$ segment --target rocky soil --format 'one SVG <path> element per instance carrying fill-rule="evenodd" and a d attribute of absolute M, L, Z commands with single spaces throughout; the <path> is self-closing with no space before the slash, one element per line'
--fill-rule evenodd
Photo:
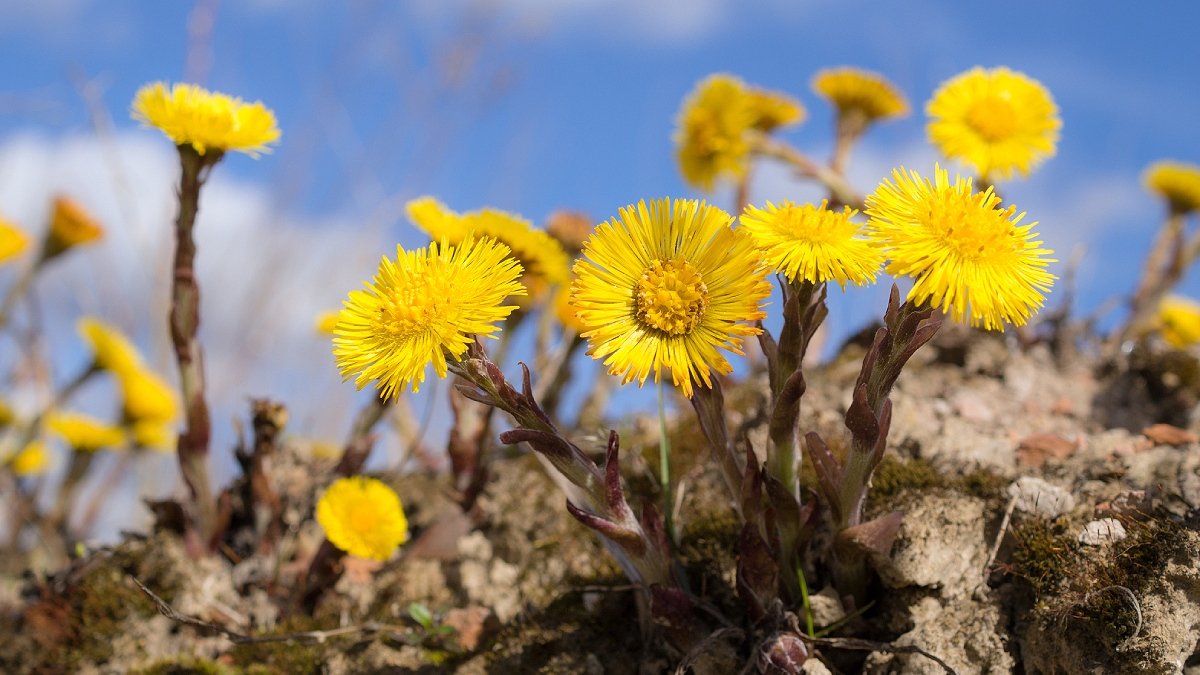
<path fill-rule="evenodd" d="M 962 673 L 1199 673 L 1200 609 L 1200 415 L 1200 363 L 1186 352 L 1139 350 L 1112 361 L 1043 343 L 1023 348 L 1002 338 L 948 329 L 917 356 L 896 385 L 889 455 L 876 475 L 867 510 L 905 512 L 902 528 L 889 556 L 877 560 L 877 601 L 834 634 L 920 648 Z M 562 495 L 534 458 L 501 448 L 491 466 L 492 476 L 472 513 L 463 514 L 449 497 L 445 477 L 421 474 L 388 477 L 407 504 L 415 537 L 398 558 L 381 566 L 350 561 L 341 579 L 309 616 L 287 599 L 321 540 L 310 516 L 313 496 L 330 467 L 292 447 L 272 470 L 272 479 L 285 496 L 287 533 L 272 554 L 190 560 L 177 536 L 163 531 L 84 553 L 66 570 L 44 579 L 23 572 L 20 559 L 0 560 L 0 671 L 18 673 L 271 673 L 456 672 L 653 673 L 673 671 L 683 655 L 665 652 L 652 627 L 640 624 L 637 598 L 602 545 L 564 511 Z M 741 621 L 733 587 L 738 526 L 691 419 L 681 418 L 672 433 L 679 492 L 680 557 L 693 591 L 716 613 Z M 831 363 L 811 372 L 801 425 L 834 439 L 844 434 L 841 420 L 862 351 L 852 343 Z M 944 668 L 919 653 L 852 650 L 826 643 L 808 672 L 942 673 Z M 623 468 L 633 492 L 654 499 L 656 436 L 652 420 L 622 420 Z M 687 657 L 691 672 L 738 672 L 751 663 L 748 646 L 729 630 L 711 638 L 726 647 Z M 727 391 L 735 427 L 744 420 L 752 441 L 760 433 L 750 413 L 766 394 L 754 376 Z M 828 626 L 847 617 L 815 569 L 810 580 L 815 625 Z M 600 429 L 577 431 L 581 447 L 600 449 Z M 162 600 L 161 606 L 137 586 L 138 581 Z"/>

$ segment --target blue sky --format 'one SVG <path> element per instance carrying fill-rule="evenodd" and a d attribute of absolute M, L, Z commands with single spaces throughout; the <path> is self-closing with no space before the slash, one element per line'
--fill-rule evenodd
<path fill-rule="evenodd" d="M 490 204 L 540 221 L 556 208 L 574 208 L 607 220 L 624 204 L 655 196 L 699 196 L 680 180 L 669 141 L 680 101 L 699 79 L 720 70 L 800 97 L 810 120 L 785 138 L 822 159 L 830 148 L 831 114 L 807 87 L 819 68 L 849 64 L 882 72 L 907 93 L 916 112 L 905 120 L 876 127 L 856 151 L 849 175 L 864 193 L 900 163 L 928 172 L 938 157 L 925 139 L 922 106 L 940 82 L 973 66 L 1010 66 L 1042 81 L 1056 98 L 1064 124 L 1058 154 L 1030 178 L 1000 184 L 1001 193 L 1029 215 L 1060 259 L 1084 244 L 1078 298 L 1085 311 L 1131 289 L 1163 209 L 1139 184 L 1144 166 L 1162 157 L 1200 162 L 1197 7 L 1191 3 L 985 3 L 686 0 L 502 0 L 320 3 L 313 0 L 254 0 L 218 3 L 45 0 L 35 3 L 0 1 L 0 213 L 36 228 L 50 193 L 66 189 L 98 213 L 115 234 L 100 263 L 76 261 L 42 292 L 63 325 L 52 329 L 51 347 L 75 344 L 69 320 L 83 311 L 108 316 L 134 334 L 169 372 L 150 271 L 169 223 L 174 169 L 166 142 L 128 120 L 128 104 L 139 85 L 155 80 L 197 79 L 210 88 L 265 102 L 276 111 L 284 136 L 276 151 L 256 161 L 237 155 L 222 163 L 202 209 L 201 256 L 211 367 L 235 373 L 215 385 L 228 415 L 252 392 L 316 401 L 297 416 L 299 427 L 338 437 L 353 403 L 332 373 L 326 345 L 308 334 L 280 343 L 280 333 L 303 334 L 317 309 L 335 306 L 398 242 L 411 246 L 423 240 L 404 220 L 402 206 L 411 197 L 431 193 L 461 211 Z M 883 288 L 833 297 L 833 327 L 846 333 L 882 310 Z M 795 183 L 779 168 L 763 167 L 753 187 L 752 199 L 818 199 L 819 192 Z M 212 353 L 232 345 L 245 353 L 226 362 Z M 1192 275 L 1183 290 L 1200 296 L 1200 280 Z M 723 190 L 709 197 L 727 208 L 732 196 Z M 103 293 L 93 287 L 98 274 L 113 280 Z M 280 331 L 262 326 L 264 315 L 279 319 Z M 157 309 L 144 315 L 133 309 L 144 301 Z M 90 110 L 82 90 L 97 95 Z"/>

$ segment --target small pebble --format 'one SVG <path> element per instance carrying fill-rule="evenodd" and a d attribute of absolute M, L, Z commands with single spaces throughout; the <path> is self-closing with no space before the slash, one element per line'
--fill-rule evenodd
<path fill-rule="evenodd" d="M 1075 504 L 1074 497 L 1064 489 L 1053 485 L 1040 478 L 1026 476 L 1018 479 L 1008 486 L 1007 491 L 1009 496 L 1015 498 L 1015 508 L 1026 513 L 1043 515 L 1048 518 L 1055 518 L 1073 509 Z"/>
<path fill-rule="evenodd" d="M 1079 536 L 1079 542 L 1085 545 L 1094 546 L 1117 542 L 1126 538 L 1126 532 L 1121 522 L 1114 518 L 1105 518 L 1089 522 Z"/>

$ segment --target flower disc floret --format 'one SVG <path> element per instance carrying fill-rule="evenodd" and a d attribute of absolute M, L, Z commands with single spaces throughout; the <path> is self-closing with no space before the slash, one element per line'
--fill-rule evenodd
<path fill-rule="evenodd" d="M 1049 92 L 1041 83 L 1021 73 L 1002 67 L 989 70 L 977 67 L 942 84 L 925 107 L 930 120 L 927 128 L 930 139 L 946 157 L 962 160 L 974 167 L 979 175 L 987 179 L 1011 177 L 1015 171 L 1025 176 L 1040 162 L 1054 155 L 1061 125 L 1057 107 Z"/>
<path fill-rule="evenodd" d="M 399 497 L 393 489 L 376 479 L 357 476 L 337 480 L 327 488 L 316 506 L 316 519 L 330 542 L 339 549 L 356 557 L 384 561 L 391 557 L 395 549 L 408 540 L 408 525 Z"/>
<path fill-rule="evenodd" d="M 499 328 L 493 324 L 506 318 L 517 306 L 503 304 L 506 297 L 525 294 L 519 280 L 523 267 L 510 256 L 508 247 L 492 239 L 467 239 L 455 246 L 444 243 L 431 243 L 428 248 L 408 252 L 398 247 L 396 260 L 384 257 L 375 278 L 361 290 L 350 292 L 334 329 L 334 355 L 344 380 L 354 378 L 358 389 L 375 380 L 385 397 L 396 397 L 406 386 L 417 392 L 430 362 L 440 379 L 447 375 L 447 359 L 459 360 L 477 336 L 492 337 Z"/>
<path fill-rule="evenodd" d="M 280 138 L 274 113 L 260 102 L 246 103 L 242 99 L 207 90 L 194 84 L 178 83 L 169 87 L 162 81 L 143 86 L 136 94 L 132 108 L 132 118 L 147 125 L 156 127 L 179 146 L 191 146 L 200 156 L 212 152 L 239 151 L 255 157 L 262 152 L 269 152 L 269 146 Z"/>
<path fill-rule="evenodd" d="M 908 300 L 937 307 L 957 321 L 1000 331 L 1005 323 L 1023 325 L 1043 303 L 1055 277 L 1046 270 L 1052 251 L 1044 248 L 1032 229 L 1037 223 L 1020 225 L 1025 213 L 1017 214 L 1015 207 L 1004 208 L 990 187 L 983 193 L 974 192 L 971 179 L 956 177 L 952 184 L 946 171 L 936 166 L 934 181 L 902 168 L 893 171 L 892 180 L 885 180 L 867 200 L 870 235 L 891 259 L 886 270 L 891 274 L 912 276 L 915 281 Z"/>
<path fill-rule="evenodd" d="M 906 116 L 909 112 L 909 104 L 901 92 L 883 76 L 873 72 L 851 67 L 842 67 L 819 71 L 812 81 L 812 90 L 833 104 L 842 115 L 860 114 L 868 121 L 887 118 Z"/>
<path fill-rule="evenodd" d="M 884 258 L 879 249 L 862 236 L 862 226 L 851 219 L 859 212 L 846 206 L 842 211 L 830 211 L 825 200 L 820 206 L 800 205 L 785 201 L 778 206 L 768 201 L 763 209 L 749 205 L 740 218 L 742 228 L 750 234 L 756 247 L 761 250 L 770 269 L 783 274 L 791 281 L 806 281 L 814 284 L 834 281 L 844 288 L 847 282 L 857 285 L 873 283 Z"/>
<path fill-rule="evenodd" d="M 1144 177 L 1144 182 L 1147 188 L 1163 197 L 1174 212 L 1183 213 L 1200 210 L 1200 166 L 1183 162 L 1161 161 L 1148 168 Z"/>
<path fill-rule="evenodd" d="M 726 375 L 732 368 L 721 351 L 742 354 L 741 337 L 760 332 L 751 322 L 766 316 L 760 305 L 770 291 L 759 255 L 746 233 L 730 228 L 731 216 L 720 209 L 698 201 L 662 199 L 621 208 L 620 217 L 600 225 L 584 245 L 584 257 L 577 261 L 570 298 L 589 344 L 589 354 L 604 361 L 610 373 L 621 377 L 625 384 L 636 379 L 641 386 L 652 372 L 657 382 L 663 368 L 669 370 L 674 384 L 689 398 L 696 383 L 711 387 L 711 371 Z"/>

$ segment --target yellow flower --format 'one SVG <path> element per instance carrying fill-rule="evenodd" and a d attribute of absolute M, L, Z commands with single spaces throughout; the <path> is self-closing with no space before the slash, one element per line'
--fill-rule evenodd
<path fill-rule="evenodd" d="M 16 413 L 8 403 L 4 401 L 0 401 L 0 431 L 12 425 L 16 418 Z"/>
<path fill-rule="evenodd" d="M 178 405 L 175 393 L 171 386 L 153 371 L 143 368 L 117 373 L 122 392 L 124 415 L 131 423 L 146 420 L 165 422 L 174 420 L 178 413 Z"/>
<path fill-rule="evenodd" d="M 408 525 L 399 497 L 393 489 L 376 479 L 357 476 L 337 480 L 328 487 L 317 503 L 315 515 L 328 540 L 339 549 L 353 556 L 381 561 L 387 560 L 397 548 L 408 540 Z"/>
<path fill-rule="evenodd" d="M 1173 212 L 1186 213 L 1200 209 L 1200 166 L 1182 162 L 1160 161 L 1148 168 L 1144 176 L 1144 181 L 1147 188 L 1165 198 Z"/>
<path fill-rule="evenodd" d="M 778 92 L 750 88 L 747 92 L 748 100 L 753 116 L 753 126 L 760 131 L 769 132 L 783 126 L 789 126 L 797 124 L 803 121 L 806 115 L 806 111 L 800 102 L 794 98 Z"/>
<path fill-rule="evenodd" d="M 577 308 L 571 304 L 571 299 L 570 286 L 565 285 L 556 290 L 554 301 L 554 308 L 555 316 L 563 326 L 578 335 L 587 329 L 586 325 L 581 322 L 577 315 Z"/>
<path fill-rule="evenodd" d="M 540 296 L 548 287 L 565 284 L 569 277 L 570 259 L 562 245 L 545 231 L 534 227 L 530 222 L 518 216 L 494 209 L 486 209 L 460 214 L 449 209 L 434 198 L 426 196 L 409 202 L 407 208 L 411 221 L 436 241 L 445 241 L 452 245 L 457 244 L 473 233 L 477 237 L 489 237 L 508 247 L 526 271 L 522 281 L 530 297 Z"/>
<path fill-rule="evenodd" d="M 811 82 L 812 90 L 835 106 L 841 116 L 861 116 L 864 123 L 886 118 L 906 116 L 909 112 L 909 105 L 903 94 L 883 76 L 873 72 L 851 67 L 842 67 L 819 71 Z"/>
<path fill-rule="evenodd" d="M 273 112 L 260 102 L 246 103 L 242 99 L 208 91 L 196 85 L 179 83 L 168 88 L 166 83 L 158 82 L 143 86 L 136 94 L 132 106 L 132 117 L 144 124 L 156 127 L 179 146 L 190 145 L 200 156 L 210 152 L 240 151 L 254 157 L 260 152 L 269 152 L 268 145 L 276 142 L 280 135 Z"/>
<path fill-rule="evenodd" d="M 141 369 L 141 359 L 135 347 L 118 329 L 92 317 L 83 317 L 77 321 L 77 330 L 91 348 L 96 365 L 101 368 L 118 374 Z"/>
<path fill-rule="evenodd" d="M 105 232 L 102 226 L 76 202 L 65 196 L 59 196 L 54 199 L 50 224 L 46 237 L 43 259 L 50 259 L 73 247 L 92 243 L 102 238 Z"/>
<path fill-rule="evenodd" d="M 337 323 L 339 315 L 339 311 L 335 310 L 321 313 L 317 318 L 315 325 L 315 330 L 319 333 L 332 335 Z"/>
<path fill-rule="evenodd" d="M 677 158 L 685 182 L 710 192 L 718 178 L 740 179 L 746 174 L 751 147 L 746 133 L 754 127 L 757 118 L 743 82 L 737 78 L 724 74 L 716 74 L 702 81 L 687 97 L 679 114 L 674 140 L 677 146 Z"/>
<path fill-rule="evenodd" d="M 159 452 L 169 453 L 175 451 L 178 438 L 178 432 L 172 423 L 168 420 L 160 420 L 148 418 L 135 421 L 130 427 L 130 432 L 135 445 Z"/>
<path fill-rule="evenodd" d="M 591 233 L 594 227 L 594 222 L 585 214 L 577 212 L 563 210 L 552 213 L 547 219 L 546 230 L 571 255 L 577 255 L 582 248 L 583 243 Z"/>
<path fill-rule="evenodd" d="M 1011 177 L 1015 169 L 1024 175 L 1044 159 L 1054 155 L 1061 125 L 1057 107 L 1046 88 L 1036 80 L 1004 67 L 988 70 L 977 67 L 942 84 L 925 107 L 930 120 L 927 128 L 931 140 L 945 156 L 967 162 L 986 180 Z"/>
<path fill-rule="evenodd" d="M 972 180 L 958 177 L 951 184 L 946 171 L 936 166 L 934 181 L 902 168 L 894 170 L 891 181 L 885 180 L 866 201 L 872 238 L 884 247 L 890 261 L 886 272 L 895 275 L 908 275 L 916 279 L 908 300 L 937 307 L 957 321 L 994 330 L 1001 330 L 1005 322 L 1021 326 L 1042 305 L 1055 277 L 1046 270 L 1052 251 L 1042 248 L 1032 229 L 1036 224 L 1020 225 L 1025 213 L 1016 214 L 1016 207 L 1003 208 L 991 187 L 981 194 L 973 191 Z"/>
<path fill-rule="evenodd" d="M 42 441 L 32 441 L 10 459 L 10 465 L 14 473 L 20 477 L 28 477 L 44 473 L 49 464 L 49 457 L 45 445 Z"/>
<path fill-rule="evenodd" d="M 850 219 L 859 212 L 846 207 L 840 213 L 827 209 L 827 200 L 818 207 L 807 205 L 799 206 L 786 200 L 778 206 L 767 201 L 765 210 L 749 205 L 739 220 L 743 227 L 751 236 L 756 247 L 762 251 L 767 265 L 771 270 L 783 273 L 790 281 L 806 281 L 817 284 L 835 280 L 843 289 L 848 281 L 857 285 L 873 283 L 883 260 L 882 253 L 866 239 L 860 237 L 862 226 Z"/>
<path fill-rule="evenodd" d="M 1171 345 L 1181 349 L 1200 343 L 1200 304 L 1192 300 L 1177 296 L 1168 296 L 1162 300 L 1159 309 L 1159 319 L 1161 335 Z"/>
<path fill-rule="evenodd" d="M 384 256 L 377 274 L 364 290 L 352 291 L 344 302 L 334 334 L 334 355 L 344 380 L 354 377 L 359 389 L 376 379 L 385 397 L 393 397 L 409 385 L 416 393 L 431 361 L 439 378 L 447 375 L 447 356 L 458 361 L 478 335 L 490 337 L 499 329 L 492 324 L 507 317 L 516 307 L 501 304 L 507 296 L 525 293 L 518 280 L 523 268 L 509 256 L 509 248 L 493 240 L 468 238 L 456 246 L 432 243 L 427 248 L 409 252 L 398 247 L 396 261 Z"/>
<path fill-rule="evenodd" d="M 657 382 L 664 367 L 670 370 L 673 383 L 690 399 L 695 381 L 711 388 L 710 370 L 725 375 L 733 369 L 720 350 L 741 354 L 741 337 L 761 332 L 749 322 L 766 317 L 760 306 L 770 291 L 759 255 L 746 232 L 731 229 L 731 215 L 701 201 L 661 199 L 620 209 L 620 218 L 600 225 L 585 244 L 584 257 L 576 262 L 571 298 L 589 341 L 589 355 L 603 360 L 611 374 L 622 376 L 624 384 L 636 379 L 641 386 L 652 371 Z"/>
<path fill-rule="evenodd" d="M 28 237 L 19 227 L 0 217 L 0 264 L 8 262 L 22 255 L 29 247 L 30 242 Z"/>
<path fill-rule="evenodd" d="M 46 424 L 49 429 L 61 437 L 73 449 L 86 452 L 92 452 L 108 448 L 117 448 L 125 444 L 125 434 L 122 429 L 109 425 L 100 420 L 84 414 L 65 412 L 55 412 L 48 416 Z"/>

